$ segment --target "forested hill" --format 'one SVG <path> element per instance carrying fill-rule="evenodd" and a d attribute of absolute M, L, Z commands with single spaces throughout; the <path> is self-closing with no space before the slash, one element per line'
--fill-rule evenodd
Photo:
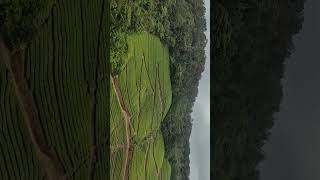
<path fill-rule="evenodd" d="M 259 179 L 259 173 L 257 166 L 265 157 L 262 147 L 267 139 L 274 122 L 273 114 L 278 111 L 282 96 L 282 88 L 281 79 L 283 76 L 283 64 L 285 59 L 289 57 L 293 49 L 293 43 L 292 38 L 302 27 L 303 18 L 304 0 L 269 0 L 265 1 L 251 0 L 246 1 L 228 0 L 215 0 L 213 12 L 213 43 L 211 46 L 213 53 L 212 107 L 213 128 L 213 147 L 212 151 L 213 165 L 211 173 L 215 180 L 255 180 Z"/>
<path fill-rule="evenodd" d="M 174 36 L 174 43 L 169 46 L 170 53 L 171 57 L 170 62 L 170 74 L 173 92 L 172 97 L 172 105 L 162 124 L 162 131 L 164 136 L 166 151 L 166 155 L 171 165 L 171 180 L 182 180 L 189 179 L 190 169 L 189 165 L 190 163 L 189 157 L 190 151 L 190 146 L 189 141 L 191 133 L 193 119 L 191 117 L 192 108 L 196 97 L 198 93 L 198 86 L 201 75 L 204 69 L 205 59 L 205 46 L 207 41 L 204 33 L 206 29 L 204 0 L 177 0 L 175 5 L 170 10 L 170 30 Z"/>
<path fill-rule="evenodd" d="M 192 125 L 191 115 L 193 104 L 197 95 L 197 89 L 199 80 L 204 69 L 205 57 L 205 46 L 207 41 L 204 33 L 206 29 L 205 13 L 205 9 L 203 0 L 163 0 L 157 1 L 151 0 L 123 1 L 111 0 L 111 61 L 114 75 L 118 73 L 120 68 L 124 62 L 121 61 L 121 57 L 126 53 L 128 47 L 124 46 L 129 35 L 139 32 L 148 32 L 158 37 L 164 45 L 168 47 L 170 56 L 170 76 L 172 87 L 172 104 L 166 116 L 161 125 L 161 130 L 163 134 L 166 152 L 165 155 L 169 161 L 171 166 L 171 179 L 176 180 L 188 179 L 190 171 L 189 166 L 189 157 L 190 151 L 189 142 Z"/>

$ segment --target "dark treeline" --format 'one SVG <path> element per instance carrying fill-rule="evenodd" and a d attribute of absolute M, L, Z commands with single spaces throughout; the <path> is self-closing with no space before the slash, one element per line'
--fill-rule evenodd
<path fill-rule="evenodd" d="M 3 37 L 6 44 L 10 50 L 22 48 L 32 41 L 35 37 L 39 29 L 44 23 L 47 19 L 50 10 L 54 3 L 54 1 L 48 0 L 49 1 L 43 0 L 30 0 L 26 1 L 16 1 L 4 2 L 0 1 L 0 33 Z"/>
<path fill-rule="evenodd" d="M 262 147 L 267 139 L 274 122 L 273 114 L 278 111 L 282 97 L 282 88 L 281 79 L 283 76 L 283 66 L 285 59 L 289 57 L 293 49 L 293 45 L 292 38 L 294 34 L 298 33 L 302 26 L 303 16 L 304 0 L 268 0 L 264 1 L 252 0 L 245 1 L 241 0 L 215 0 L 213 6 L 213 41 L 211 46 L 213 54 L 212 106 L 213 130 L 213 146 L 211 158 L 213 158 L 212 174 L 215 180 L 255 180 L 259 179 L 259 172 L 257 166 L 265 157 Z"/>

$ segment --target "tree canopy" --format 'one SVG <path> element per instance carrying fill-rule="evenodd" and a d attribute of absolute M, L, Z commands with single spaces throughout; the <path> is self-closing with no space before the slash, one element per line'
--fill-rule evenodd
<path fill-rule="evenodd" d="M 213 125 L 213 142 L 212 157 L 213 167 L 211 173 L 215 179 L 224 180 L 255 180 L 259 179 L 259 173 L 257 166 L 265 157 L 262 147 L 267 139 L 274 122 L 273 114 L 279 110 L 282 96 L 282 88 L 281 79 L 283 76 L 283 64 L 285 59 L 289 57 L 293 50 L 293 46 L 292 37 L 302 28 L 303 16 L 304 0 L 262 1 L 248 0 L 250 1 L 218 0 L 214 2 L 213 17 L 215 24 L 213 27 L 213 41 L 211 45 L 211 50 L 213 53 L 213 59 L 212 100 L 211 98 Z"/>

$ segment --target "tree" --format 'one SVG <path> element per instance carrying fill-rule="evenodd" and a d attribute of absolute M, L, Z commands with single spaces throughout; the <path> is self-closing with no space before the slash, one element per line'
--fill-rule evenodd
<path fill-rule="evenodd" d="M 212 117 L 214 119 L 213 138 L 213 172 L 211 172 L 214 178 L 227 180 L 238 179 L 259 179 L 259 172 L 256 167 L 265 157 L 262 147 L 267 139 L 274 122 L 273 114 L 278 111 L 282 96 L 282 90 L 281 79 L 283 75 L 283 62 L 291 53 L 293 49 L 292 36 L 301 29 L 303 18 L 302 13 L 304 0 L 292 1 L 284 1 L 273 3 L 252 1 L 242 2 L 237 2 L 232 0 L 224 1 L 219 0 L 214 3 L 213 17 L 213 21 L 217 22 L 213 30 L 214 44 L 211 45 L 213 56 L 213 80 L 212 87 L 213 91 L 212 110 L 213 108 Z"/>

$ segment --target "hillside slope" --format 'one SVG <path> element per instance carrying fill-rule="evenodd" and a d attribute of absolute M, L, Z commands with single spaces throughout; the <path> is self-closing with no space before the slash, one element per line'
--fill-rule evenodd
<path fill-rule="evenodd" d="M 111 106 L 111 178 L 115 180 L 121 179 L 140 180 L 161 180 L 170 179 L 170 167 L 167 160 L 164 157 L 164 144 L 160 126 L 170 107 L 171 103 L 172 94 L 169 70 L 169 56 L 168 49 L 162 44 L 158 38 L 147 33 L 139 33 L 128 37 L 128 53 L 124 60 L 125 64 L 123 65 L 119 74 L 112 77 Z"/>
<path fill-rule="evenodd" d="M 0 155 L 0 174 L 3 179 L 55 179 L 47 167 L 51 160 L 60 163 L 60 173 L 64 175 L 58 179 L 103 179 L 108 176 L 108 148 L 107 144 L 109 125 L 108 111 L 109 103 L 109 95 L 108 34 L 108 4 L 106 0 L 84 1 L 86 0 L 44 1 L 23 0 L 25 1 L 12 1 L 8 4 L 1 5 L 2 13 L 0 19 L 4 20 L 1 29 L 5 44 L 12 53 L 23 54 L 16 65 L 1 63 L 0 68 Z M 43 161 L 41 155 L 46 155 L 49 161 Z"/>

